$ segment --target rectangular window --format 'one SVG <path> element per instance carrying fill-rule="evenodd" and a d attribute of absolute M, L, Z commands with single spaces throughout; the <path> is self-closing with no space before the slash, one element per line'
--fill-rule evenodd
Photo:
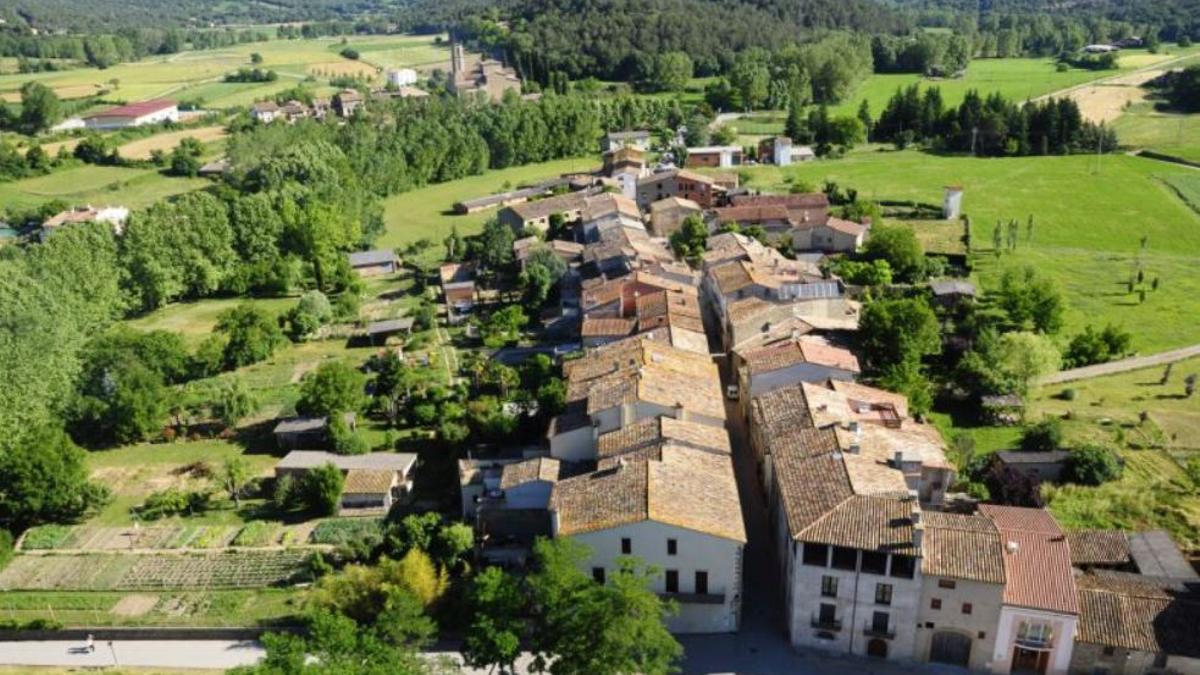
<path fill-rule="evenodd" d="M 861 569 L 863 573 L 882 575 L 886 575 L 887 559 L 887 553 L 863 551 L 862 556 Z"/>
<path fill-rule="evenodd" d="M 827 575 L 822 577 L 821 590 L 821 595 L 825 597 L 836 597 L 838 588 L 838 580 L 836 577 Z"/>
<path fill-rule="evenodd" d="M 954 580 L 944 579 L 938 579 L 938 587 L 946 589 L 956 589 L 956 583 Z"/>
<path fill-rule="evenodd" d="M 665 574 L 666 590 L 667 593 L 679 593 L 678 574 L 678 570 L 666 570 Z"/>
<path fill-rule="evenodd" d="M 699 595 L 704 595 L 708 594 L 708 573 L 705 571 L 695 571 L 695 588 L 694 592 Z"/>
<path fill-rule="evenodd" d="M 875 603 L 882 605 L 890 605 L 892 600 L 892 594 L 893 588 L 891 584 L 877 583 L 875 591 Z"/>
<path fill-rule="evenodd" d="M 627 555 L 632 553 L 632 544 L 630 538 L 621 538 L 621 553 Z"/>
<path fill-rule="evenodd" d="M 831 604 L 823 604 L 820 605 L 819 614 L 819 622 L 824 625 L 832 625 L 836 620 L 836 606 Z"/>
<path fill-rule="evenodd" d="M 972 614 L 973 608 L 972 603 L 963 603 L 962 608 L 962 613 L 966 615 Z"/>
<path fill-rule="evenodd" d="M 1105 646 L 1103 649 L 1103 656 L 1110 657 L 1115 655 L 1115 648 L 1111 646 Z"/>
<path fill-rule="evenodd" d="M 667 539 L 667 554 L 673 556 L 677 554 L 677 539 Z"/>
<path fill-rule="evenodd" d="M 877 612 L 873 612 L 872 623 L 872 630 L 877 633 L 888 633 L 889 615 L 887 612 Z"/>
<path fill-rule="evenodd" d="M 930 604 L 931 610 L 941 610 L 941 600 L 938 598 L 932 598 Z"/>
<path fill-rule="evenodd" d="M 819 544 L 805 543 L 803 546 L 803 556 L 802 561 L 804 565 L 826 567 L 828 566 L 828 546 Z"/>
<path fill-rule="evenodd" d="M 853 570 L 857 569 L 858 551 L 855 549 L 835 546 L 833 549 L 832 560 L 832 567 L 836 569 Z"/>
<path fill-rule="evenodd" d="M 890 576 L 897 578 L 913 579 L 915 571 L 915 564 L 916 558 L 910 556 L 900 555 L 892 555 L 891 562 Z"/>
<path fill-rule="evenodd" d="M 605 584 L 605 567 L 592 567 L 592 574 L 594 581 L 600 584 Z"/>

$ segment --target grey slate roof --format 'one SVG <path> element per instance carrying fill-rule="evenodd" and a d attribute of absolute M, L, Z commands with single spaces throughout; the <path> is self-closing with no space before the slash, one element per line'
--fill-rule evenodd
<path fill-rule="evenodd" d="M 997 453 L 1001 461 L 1007 464 L 1044 464 L 1064 462 L 1069 456 L 1069 451 L 1058 451 L 1037 452 L 1015 451 L 1002 451 Z"/>
<path fill-rule="evenodd" d="M 406 473 L 410 470 L 417 460 L 417 455 L 410 453 L 374 452 L 361 455 L 339 455 L 323 451 L 296 450 L 289 453 L 276 465 L 276 469 L 307 470 L 330 463 L 342 470 L 389 470 Z"/>
<path fill-rule="evenodd" d="M 976 289 L 974 285 L 966 281 L 951 279 L 943 279 L 930 282 L 930 287 L 933 293 L 938 296 L 954 294 L 972 296 L 976 296 Z"/>
<path fill-rule="evenodd" d="M 1167 532 L 1162 530 L 1151 530 L 1129 534 L 1130 552 L 1140 573 L 1144 575 L 1173 578 L 1194 579 L 1198 577 L 1196 572 L 1184 557 Z"/>
<path fill-rule="evenodd" d="M 351 266 L 356 267 L 379 265 L 394 262 L 396 257 L 394 251 L 387 249 L 381 249 L 359 252 L 353 252 L 348 255 Z"/>
<path fill-rule="evenodd" d="M 410 317 L 372 322 L 367 326 L 366 330 L 367 334 L 372 335 L 402 331 L 410 331 L 414 324 L 414 318 Z"/>
<path fill-rule="evenodd" d="M 272 432 L 276 434 L 287 433 L 306 433 L 320 431 L 326 427 L 327 423 L 327 418 L 323 416 L 319 417 L 301 417 L 303 416 L 284 419 L 279 422 Z M 356 415 L 352 412 L 346 412 L 345 417 L 347 424 L 353 424 L 356 420 Z"/>

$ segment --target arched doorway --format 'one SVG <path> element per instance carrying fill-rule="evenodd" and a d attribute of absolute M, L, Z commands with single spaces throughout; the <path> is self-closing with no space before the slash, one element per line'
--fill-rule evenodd
<path fill-rule="evenodd" d="M 929 660 L 933 662 L 968 667 L 972 642 L 970 637 L 957 632 L 942 631 L 934 633 L 932 639 Z"/>
<path fill-rule="evenodd" d="M 886 640 L 875 638 L 867 642 L 867 655 L 872 657 L 883 658 L 887 658 L 888 648 Z"/>

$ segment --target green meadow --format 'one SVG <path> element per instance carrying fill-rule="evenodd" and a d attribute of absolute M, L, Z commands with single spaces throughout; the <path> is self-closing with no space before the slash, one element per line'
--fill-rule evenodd
<path fill-rule="evenodd" d="M 1191 169 L 1125 155 L 981 159 L 883 150 L 855 153 L 842 160 L 816 162 L 780 170 L 776 167 L 745 168 L 741 172 L 752 187 L 784 191 L 789 176 L 818 187 L 828 179 L 857 190 L 863 198 L 874 200 L 911 200 L 940 205 L 944 185 L 959 184 L 965 187 L 964 209 L 973 222 L 974 251 L 986 253 L 978 258 L 975 275 L 985 288 L 995 283 L 1005 267 L 1030 265 L 1060 283 L 1068 297 L 1066 335 L 1088 326 L 1113 322 L 1134 332 L 1134 349 L 1147 353 L 1194 343 L 1200 332 L 1200 281 L 1193 273 L 1200 261 L 1200 215 L 1181 200 L 1165 180 L 1191 177 Z M 1016 218 L 1023 224 L 1017 251 L 991 256 L 991 234 L 995 223 Z M 1148 293 L 1144 303 L 1124 289 L 1140 264 L 1147 279 L 1160 278 L 1159 290 Z M 1031 214 L 1036 219 L 1032 240 L 1026 239 L 1024 223 Z M 944 223 L 916 223 L 912 226 L 944 229 Z"/>
<path fill-rule="evenodd" d="M 1140 103 L 1133 106 L 1118 118 L 1113 124 L 1122 145 L 1135 149 L 1145 149 L 1195 162 L 1200 164 L 1200 114 L 1185 114 L 1157 111 L 1151 103 Z"/>
<path fill-rule="evenodd" d="M 430 239 L 440 247 L 441 241 L 455 226 L 463 236 L 479 232 L 487 219 L 494 216 L 498 209 L 463 215 L 454 214 L 452 209 L 455 202 L 502 192 L 570 172 L 596 170 L 599 161 L 592 158 L 571 158 L 543 163 L 492 171 L 462 179 L 433 185 L 392 196 L 385 201 L 384 218 L 387 230 L 377 243 L 381 247 L 399 248 L 421 239 Z"/>
<path fill-rule="evenodd" d="M 187 51 L 165 56 L 150 57 L 137 62 L 119 64 L 104 70 L 87 68 L 45 73 L 0 75 L 0 96 L 12 99 L 25 81 L 38 80 L 55 90 L 64 98 L 79 98 L 107 90 L 106 100 L 134 101 L 160 97 L 201 100 L 206 107 L 223 108 L 248 104 L 295 85 L 309 77 L 325 80 L 338 74 L 364 74 L 374 78 L 383 68 L 426 66 L 448 58 L 448 47 L 435 44 L 435 36 L 396 36 L 354 37 L 352 44 L 363 56 L 359 61 L 351 61 L 338 54 L 345 47 L 339 38 L 276 40 L 211 50 Z M 256 67 L 274 70 L 280 75 L 278 81 L 265 83 L 226 83 L 221 81 L 224 75 L 240 67 L 250 67 L 252 53 L 259 53 L 264 61 Z"/>
<path fill-rule="evenodd" d="M 156 169 L 86 165 L 59 171 L 46 175 L 0 184 L 0 204 L 7 208 L 32 208 L 53 200 L 61 200 L 71 205 L 120 205 L 135 209 L 146 207 L 164 198 L 204 187 L 210 181 L 200 178 L 185 178 L 165 176 Z"/>

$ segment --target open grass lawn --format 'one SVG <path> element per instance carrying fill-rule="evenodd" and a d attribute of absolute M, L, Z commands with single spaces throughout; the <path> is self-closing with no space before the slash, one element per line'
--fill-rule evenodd
<path fill-rule="evenodd" d="M 286 311 L 295 305 L 299 296 L 278 298 L 220 298 L 170 304 L 140 317 L 129 320 L 127 324 L 140 330 L 164 330 L 180 334 L 188 344 L 193 347 L 201 342 L 212 333 L 220 314 L 241 304 L 249 303 L 276 314 Z"/>
<path fill-rule="evenodd" d="M 189 490 L 212 488 L 214 480 L 203 475 L 207 472 L 216 477 L 225 459 L 243 456 L 256 476 L 268 476 L 278 458 L 272 455 L 273 447 L 251 448 L 249 453 L 241 444 L 219 439 L 148 443 L 88 452 L 87 462 L 92 478 L 113 490 L 114 500 L 88 522 L 92 525 L 114 526 L 131 525 L 135 519 L 130 509 L 142 504 L 151 493 L 172 487 Z M 238 525 L 245 521 L 247 510 L 262 500 L 243 500 L 244 510 L 239 513 L 220 491 L 214 495 L 214 508 L 186 519 L 172 518 L 162 519 L 154 524 L 171 525 L 183 522 L 193 525 Z"/>
<path fill-rule="evenodd" d="M 1103 157 L 1099 162 L 1092 156 L 980 159 L 891 151 L 856 153 L 843 160 L 811 163 L 787 168 L 759 167 L 741 169 L 752 187 L 785 190 L 784 178 L 791 175 L 818 186 L 828 179 L 857 190 L 863 198 L 941 203 L 943 185 L 960 183 L 965 187 L 964 208 L 973 221 L 974 251 L 988 253 L 979 257 L 977 276 L 986 290 L 1006 267 L 1031 265 L 1060 282 L 1068 298 L 1065 334 L 1075 333 L 1089 324 L 1117 323 L 1134 332 L 1134 349 L 1146 353 L 1194 343 L 1200 333 L 1200 281 L 1193 272 L 1200 261 L 1200 214 L 1189 208 L 1159 177 L 1190 176 L 1191 170 L 1145 159 L 1121 155 Z M 1024 225 L 1018 250 L 995 260 L 990 254 L 992 229 L 997 219 L 1025 221 L 1031 213 L 1036 218 L 1032 242 L 1025 241 Z M 1147 280 L 1160 277 L 1160 290 L 1148 294 L 1144 305 L 1123 289 L 1140 258 Z M 1148 249 L 1139 251 L 1141 237 L 1148 236 Z"/>
<path fill-rule="evenodd" d="M 208 179 L 165 176 L 154 169 L 101 166 L 90 165 L 58 171 L 48 175 L 0 184 L 0 203 L 7 207 L 30 208 L 55 200 L 62 200 L 72 204 L 121 205 L 131 208 L 143 208 L 167 197 L 201 188 L 209 184 Z"/>
<path fill-rule="evenodd" d="M 916 74 L 874 74 L 841 104 L 832 109 L 839 114 L 854 114 L 864 98 L 868 101 L 872 114 L 877 117 L 896 90 L 919 82 L 924 87 L 936 86 L 940 88 L 946 106 L 957 106 L 968 90 L 977 89 L 984 95 L 996 91 L 1015 101 L 1022 101 L 1083 83 L 1111 76 L 1197 51 L 1196 46 L 1186 49 L 1170 48 L 1159 54 L 1150 54 L 1144 50 L 1129 50 L 1121 53 L 1118 71 L 1093 71 L 1076 69 L 1058 73 L 1055 60 L 1047 58 L 977 59 L 971 62 L 963 77 L 955 79 L 928 79 Z"/>
<path fill-rule="evenodd" d="M 45 73 L 0 75 L 0 96 L 12 96 L 26 80 L 40 80 L 64 98 L 76 98 L 93 95 L 102 89 L 110 90 L 105 99 L 133 101 L 166 96 L 188 99 L 201 99 L 206 106 L 217 108 L 244 105 L 296 84 L 309 75 L 317 64 L 331 72 L 340 72 L 343 62 L 352 63 L 337 54 L 343 48 L 338 37 L 295 40 L 273 40 L 213 50 L 190 51 L 121 64 L 102 70 L 87 68 Z M 375 70 L 379 67 L 419 66 L 448 58 L 448 46 L 434 46 L 435 36 L 397 36 L 356 37 L 353 45 L 361 52 L 380 53 L 380 64 L 365 58 L 366 63 L 352 65 L 356 70 Z M 270 83 L 220 83 L 224 74 L 249 65 L 252 52 L 262 54 L 263 62 L 259 67 L 277 70 L 281 79 Z"/>
<path fill-rule="evenodd" d="M 1152 103 L 1142 103 L 1132 107 L 1116 120 L 1114 127 L 1122 144 L 1133 149 L 1145 149 L 1195 162 L 1200 163 L 1200 114 L 1189 115 L 1155 111 Z"/>
<path fill-rule="evenodd" d="M 598 160 L 589 157 L 566 159 L 487 172 L 480 175 L 428 186 L 390 197 L 385 202 L 385 218 L 386 232 L 376 244 L 381 247 L 401 247 L 421 239 L 431 239 L 437 246 L 437 251 L 441 252 L 441 243 L 455 225 L 463 236 L 478 233 L 487 219 L 496 216 L 496 209 L 465 215 L 454 215 L 452 208 L 455 202 L 497 193 L 573 171 L 589 171 L 597 168 Z"/>

